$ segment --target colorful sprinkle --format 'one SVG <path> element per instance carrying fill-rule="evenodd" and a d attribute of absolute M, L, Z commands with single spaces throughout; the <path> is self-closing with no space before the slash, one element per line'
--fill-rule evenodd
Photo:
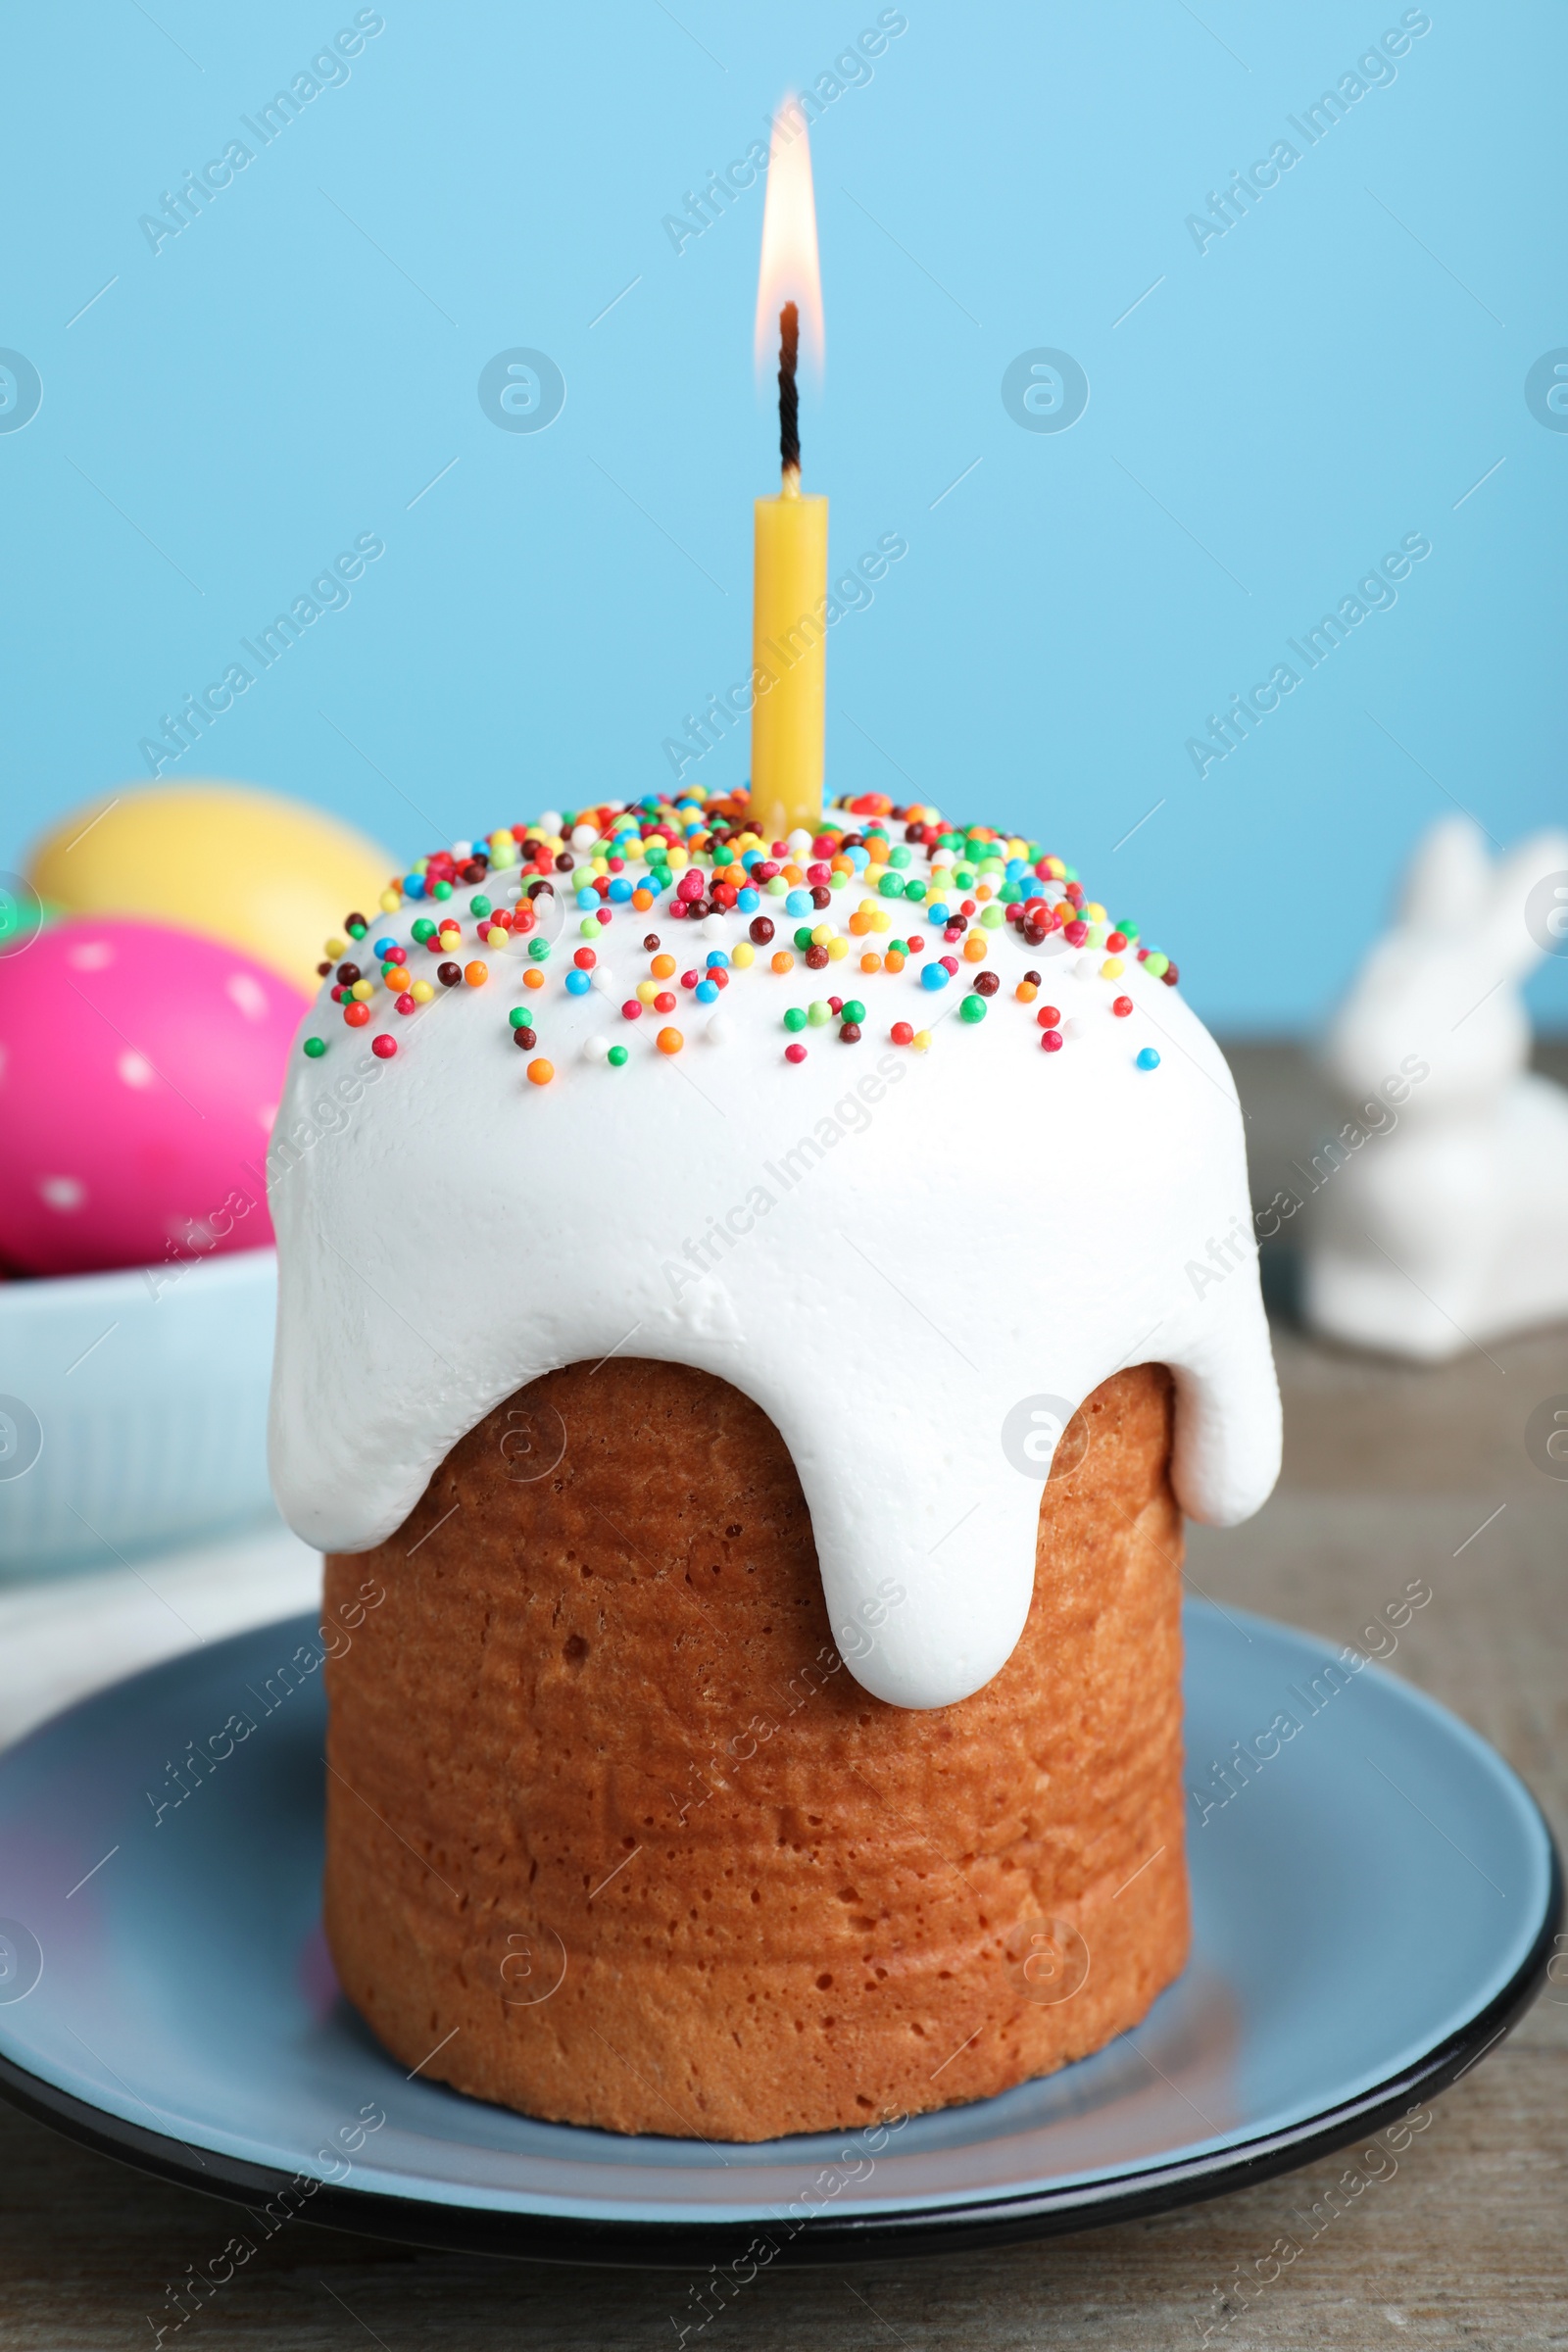
<path fill-rule="evenodd" d="M 1178 967 L 1125 916 L 1113 919 L 1063 859 L 996 827 L 947 825 L 933 808 L 869 793 L 828 808 L 817 830 L 771 842 L 754 829 L 745 794 L 686 786 L 674 794 L 544 813 L 422 855 L 370 901 L 381 916 L 350 912 L 318 971 L 349 1027 L 368 1027 L 382 989 L 405 1018 L 446 990 L 485 985 L 492 966 L 464 958 L 464 933 L 493 956 L 522 952 L 522 993 L 537 1004 L 563 913 L 569 913 L 563 979 L 568 1002 L 602 991 L 627 1024 L 697 1003 L 711 1012 L 701 1033 L 711 1042 L 736 1033 L 719 1001 L 757 969 L 783 978 L 805 965 L 827 995 L 778 1010 L 791 1062 L 806 1058 L 805 1031 L 832 1028 L 846 1044 L 871 1033 L 921 1053 L 934 1041 L 902 1007 L 965 978 L 955 1004 L 961 1026 L 978 1026 L 994 1004 L 1003 1038 L 1032 1027 L 1048 1054 L 1089 1032 L 1086 1021 L 1040 1003 L 1042 972 L 1018 967 L 1049 939 L 1076 952 L 1061 966 L 1066 983 L 1120 982 L 1135 956 L 1151 978 L 1175 987 Z M 632 978 L 623 1003 L 601 959 L 615 912 L 645 913 L 656 906 L 686 927 L 687 953 L 677 959 L 651 930 L 642 937 L 649 979 Z M 624 1067 L 629 1048 L 582 1037 L 580 1024 L 566 1060 Z M 509 1034 L 532 1047 L 534 1016 L 526 1003 L 508 1011 Z M 666 1055 L 683 1049 L 683 1032 L 666 1025 L 654 1041 Z M 1113 1016 L 1129 1017 L 1134 999 L 1110 991 Z M 396 1053 L 393 1035 L 369 1040 L 381 1060 Z M 556 1065 L 532 1063 L 533 1083 L 549 1083 Z M 325 1038 L 301 1041 L 313 1061 L 325 1053 Z M 1136 1065 L 1157 1068 L 1159 1055 L 1145 1048 Z M 931 947 L 909 924 L 926 923 Z"/>

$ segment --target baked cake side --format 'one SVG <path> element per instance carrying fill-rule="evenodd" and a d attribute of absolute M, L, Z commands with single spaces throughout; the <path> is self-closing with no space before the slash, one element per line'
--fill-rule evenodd
<path fill-rule="evenodd" d="M 1185 1962 L 1189 1936 L 1181 1790 L 1179 1512 L 1171 1490 L 1172 1380 L 1158 1365 L 1116 1372 L 1088 1398 L 1062 1440 L 1040 1504 L 1033 1603 L 1014 1653 L 980 1692 L 930 1712 L 886 1704 L 853 1677 L 909 1597 L 896 1579 L 840 1646 L 830 1628 L 806 1501 L 788 1451 L 766 1415 L 735 1387 L 682 1364 L 619 1359 L 549 1373 L 491 1413 L 454 1446 L 405 1525 L 375 1550 L 328 1559 L 327 1607 L 373 1572 L 388 1596 L 349 1650 L 331 1663 L 325 1926 L 341 1983 L 381 2040 L 406 2065 L 532 2115 L 618 2131 L 747 2141 L 985 2097 L 1097 2048 L 1139 2020 Z"/>

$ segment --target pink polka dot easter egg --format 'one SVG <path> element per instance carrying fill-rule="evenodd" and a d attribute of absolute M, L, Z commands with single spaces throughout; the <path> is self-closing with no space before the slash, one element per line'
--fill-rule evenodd
<path fill-rule="evenodd" d="M 161 924 L 86 915 L 46 928 L 23 951 L 0 958 L 0 1121 L 7 1139 L 0 1164 L 0 1257 L 26 1273 L 54 1275 L 129 1266 L 271 1244 L 265 1195 L 266 1151 L 292 1039 L 309 1000 L 274 972 L 216 941 Z"/>

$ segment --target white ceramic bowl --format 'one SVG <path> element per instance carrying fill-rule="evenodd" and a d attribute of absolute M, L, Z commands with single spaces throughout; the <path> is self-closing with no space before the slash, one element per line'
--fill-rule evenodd
<path fill-rule="evenodd" d="M 179 1544 L 272 1513 L 266 1462 L 266 1426 L 276 1298 L 275 1252 L 269 1249 L 228 1253 L 192 1264 L 0 1284 L 0 1576 L 29 1575 Z"/>

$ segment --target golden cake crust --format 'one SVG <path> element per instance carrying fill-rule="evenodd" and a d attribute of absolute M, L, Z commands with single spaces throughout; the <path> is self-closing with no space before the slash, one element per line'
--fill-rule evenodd
<path fill-rule="evenodd" d="M 612 2130 L 744 2140 L 858 2124 L 989 2095 L 1090 2052 L 1137 2022 L 1185 1962 L 1189 1934 L 1181 1792 L 1180 1516 L 1170 1489 L 1171 1381 L 1161 1366 L 1118 1372 L 1089 1398 L 1064 1437 L 1041 1501 L 1033 1607 L 1016 1651 L 985 1690 L 945 1710 L 905 1711 L 857 1684 L 830 1634 L 806 1503 L 786 1447 L 764 1413 L 732 1386 L 683 1365 L 613 1359 L 548 1374 L 498 1408 L 453 1448 L 403 1528 L 372 1553 L 328 1557 L 326 1607 L 345 1606 L 370 1574 L 387 1595 L 330 1664 L 325 1929 L 343 1989 L 403 2064 L 531 2115 Z"/>

